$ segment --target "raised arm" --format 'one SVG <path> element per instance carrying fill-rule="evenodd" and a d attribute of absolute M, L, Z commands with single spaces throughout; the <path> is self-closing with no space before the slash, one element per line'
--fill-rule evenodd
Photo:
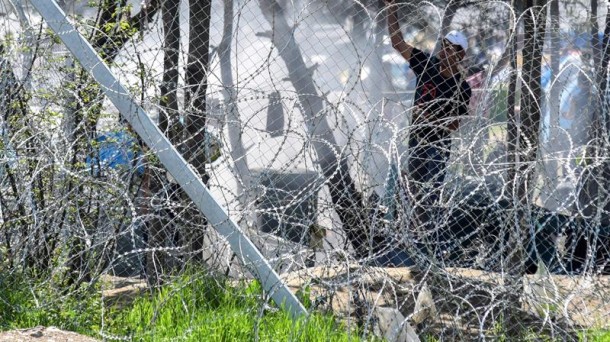
<path fill-rule="evenodd" d="M 395 4 L 395 0 L 385 0 L 386 7 L 388 11 L 388 18 L 387 18 L 389 34 L 390 36 L 393 48 L 399 52 L 408 62 L 411 56 L 413 50 L 413 46 L 409 44 L 405 41 L 401 31 L 397 16 L 397 5 Z"/>

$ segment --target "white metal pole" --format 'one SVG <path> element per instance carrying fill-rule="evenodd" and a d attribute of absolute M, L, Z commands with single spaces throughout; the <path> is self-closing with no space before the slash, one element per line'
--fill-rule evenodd
<path fill-rule="evenodd" d="M 277 304 L 286 308 L 294 318 L 308 313 L 296 297 L 281 280 L 278 274 L 274 270 L 256 247 L 229 216 L 211 194 L 200 178 L 176 150 L 147 114 L 134 100 L 127 90 L 123 87 L 86 39 L 75 28 L 69 21 L 55 0 L 29 0 L 42 16 L 50 27 L 60 38 L 85 70 L 89 72 L 100 85 L 107 96 L 147 145 L 155 154 L 168 171 L 186 192 L 197 207 L 206 217 L 210 225 L 214 227 L 218 233 L 227 239 L 233 251 L 255 276 Z"/>

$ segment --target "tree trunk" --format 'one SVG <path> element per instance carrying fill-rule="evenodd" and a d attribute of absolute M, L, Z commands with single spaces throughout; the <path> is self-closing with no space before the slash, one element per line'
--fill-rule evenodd
<path fill-rule="evenodd" d="M 549 131 L 549 141 L 553 136 L 553 131 L 552 127 L 559 125 L 559 114 L 560 92 L 561 90 L 557 84 L 554 84 L 559 74 L 559 69 L 561 61 L 561 40 L 559 36 L 559 0 L 551 0 L 549 11 L 551 19 L 551 76 L 549 80 L 549 86 L 550 92 L 548 100 L 546 102 L 550 117 L 549 122 L 551 127 L 548 127 Z M 551 169 L 551 176 L 557 176 L 557 165 Z"/>
<path fill-rule="evenodd" d="M 599 30 L 598 18 L 599 8 L 597 0 L 591 0 L 590 3 L 590 14 L 591 12 L 590 21 L 591 45 L 593 61 L 593 65 L 597 68 L 600 66 L 602 49 L 598 34 Z"/>
<path fill-rule="evenodd" d="M 518 150 L 520 130 L 518 122 L 520 111 L 516 110 L 519 102 L 517 96 L 517 92 L 519 80 L 519 67 L 517 62 L 519 46 L 521 42 L 519 38 L 520 22 L 516 21 L 512 41 L 508 42 L 507 46 L 507 50 L 504 55 L 508 56 L 507 60 L 510 64 L 511 71 L 509 81 L 507 99 L 507 161 L 510 166 L 507 177 L 509 181 L 508 188 L 508 192 L 509 196 L 514 196 L 516 187 L 517 166 L 518 158 Z M 516 11 L 515 18 L 517 21 L 523 11 L 523 7 L 522 0 L 513 0 L 513 7 Z"/>
<path fill-rule="evenodd" d="M 604 100 L 602 106 L 605 121 L 607 125 L 610 124 L 608 117 L 608 107 L 606 92 L 607 92 L 608 78 L 608 68 L 610 61 L 610 13 L 607 13 L 605 19 L 605 25 L 604 30 L 603 39 L 601 43 L 601 49 L 600 64 L 595 66 L 599 72 L 599 76 L 597 78 L 598 86 L 600 90 L 600 94 Z M 599 40 L 596 32 L 595 39 Z"/>
<path fill-rule="evenodd" d="M 610 208 L 610 198 L 606 192 L 610 185 L 610 162 L 608 162 L 610 145 L 610 101 L 608 93 L 608 66 L 610 62 L 610 12 L 604 19 L 604 32 L 603 39 L 600 43 L 596 32 L 594 37 L 599 43 L 599 62 L 595 66 L 597 71 L 596 78 L 596 83 L 600 100 L 600 105 L 594 113 L 594 134 L 595 161 L 599 164 L 591 170 L 589 189 L 589 195 L 586 203 L 590 216 L 594 218 L 592 227 L 588 227 L 586 233 L 589 257 L 585 264 L 586 269 L 596 268 L 596 255 L 599 248 L 605 246 L 599 246 L 599 227 L 607 227 L 610 223 L 610 216 L 608 212 Z"/>
<path fill-rule="evenodd" d="M 355 250 L 355 256 L 359 259 L 368 255 L 373 242 L 369 238 L 369 228 L 363 208 L 362 195 L 356 190 L 355 185 L 349 173 L 349 168 L 346 155 L 341 154 L 342 148 L 338 146 L 324 114 L 323 100 L 319 95 L 303 59 L 301 53 L 283 13 L 282 9 L 275 0 L 258 0 L 263 14 L 273 30 L 272 41 L 281 57 L 286 64 L 290 80 L 294 87 L 304 114 L 307 128 L 312 139 L 312 143 L 318 157 L 318 163 L 323 175 L 327 178 L 332 202 L 341 221 L 348 238 Z"/>
<path fill-rule="evenodd" d="M 595 219 L 595 224 L 602 225 L 610 225 L 610 218 L 606 213 L 610 208 L 609 200 L 604 189 L 608 189 L 610 176 L 610 166 L 607 161 L 610 144 L 608 136 L 610 129 L 609 107 L 607 91 L 608 71 L 607 67 L 610 61 L 610 15 L 606 15 L 603 40 L 599 41 L 598 36 L 599 26 L 597 22 L 598 4 L 597 0 L 591 0 L 591 44 L 593 49 L 594 71 L 593 78 L 597 91 L 593 96 L 600 98 L 600 105 L 594 108 L 589 136 L 590 143 L 586 152 L 588 165 L 595 163 L 599 165 L 586 167 L 583 173 L 578 198 L 580 209 L 588 218 Z"/>
<path fill-rule="evenodd" d="M 384 51 L 382 41 L 387 28 L 385 17 L 380 11 L 384 9 L 384 1 L 378 1 L 377 6 L 369 8 L 370 16 L 366 14 L 353 15 L 354 28 L 370 27 L 371 32 L 368 36 L 365 31 L 357 30 L 353 31 L 351 37 L 354 42 L 354 46 L 362 47 L 359 56 L 367 56 L 363 62 L 369 71 L 368 77 L 361 81 L 366 92 L 364 97 L 358 99 L 363 103 L 362 118 L 364 125 L 363 153 L 359 158 L 364 170 L 369 177 L 367 188 L 372 189 L 369 199 L 383 197 L 384 183 L 387 177 L 388 165 L 387 156 L 378 151 L 380 141 L 387 141 L 392 138 L 387 134 L 382 137 L 383 131 L 383 125 L 380 121 L 380 114 L 383 110 L 384 90 L 388 89 L 389 78 L 384 70 L 382 58 Z M 362 12 L 367 12 L 365 8 L 353 6 Z M 368 206 L 376 206 L 375 199 Z M 370 18 L 375 18 L 372 22 Z"/>
<path fill-rule="evenodd" d="M 247 208 L 249 201 L 249 196 L 244 190 L 249 191 L 251 188 L 251 180 L 250 171 L 248 165 L 246 151 L 243 145 L 242 138 L 242 124 L 236 104 L 237 97 L 234 88 L 234 84 L 232 72 L 231 53 L 231 46 L 233 30 L 233 0 L 224 0 L 224 18 L 223 35 L 218 48 L 219 54 L 221 79 L 223 87 L 223 95 L 227 114 L 226 121 L 232 158 L 237 178 L 237 199 L 243 211 Z"/>
<path fill-rule="evenodd" d="M 211 0 L 189 0 L 189 52 L 185 78 L 186 82 L 185 107 L 186 116 L 185 121 L 185 129 L 186 133 L 184 154 L 185 158 L 199 175 L 206 185 L 209 177 L 206 172 L 206 163 L 210 160 L 206 129 L 206 106 L 207 74 L 209 62 L 209 43 L 211 8 Z M 204 242 L 203 228 L 207 223 L 204 216 L 197 214 L 198 220 L 194 222 L 195 229 L 184 236 L 188 238 L 188 245 L 195 259 L 200 261 L 203 257 L 202 251 Z"/>
<path fill-rule="evenodd" d="M 527 0 L 526 4 L 524 20 L 524 39 L 522 80 L 519 122 L 522 130 L 517 134 L 511 133 L 512 138 L 517 137 L 514 146 L 518 159 L 514 165 L 515 179 L 515 187 L 512 194 L 517 198 L 520 208 L 518 208 L 519 218 L 523 221 L 520 228 L 513 231 L 516 236 L 512 242 L 516 243 L 512 261 L 510 266 L 511 272 L 520 277 L 524 272 L 523 266 L 526 255 L 525 250 L 526 241 L 523 240 L 529 233 L 526 215 L 528 214 L 532 199 L 531 197 L 533 189 L 530 185 L 535 182 L 535 163 L 537 159 L 539 141 L 540 109 L 541 87 L 540 83 L 542 48 L 544 40 L 544 29 L 545 21 L 537 1 L 533 0 Z"/>
<path fill-rule="evenodd" d="M 548 93 L 544 103 L 549 116 L 549 127 L 545 127 L 548 133 L 548 147 L 554 146 L 553 139 L 557 136 L 556 132 L 559 125 L 559 113 L 561 89 L 559 84 L 555 84 L 560 69 L 561 47 L 561 43 L 559 33 L 560 28 L 559 23 L 559 0 L 551 0 L 549 13 L 550 17 L 551 55 L 551 76 L 549 80 Z M 550 203 L 545 199 L 543 202 L 555 209 L 557 206 L 554 192 L 559 183 L 558 172 L 561 162 L 556 159 L 548 159 L 545 173 L 544 196 L 550 195 L 551 202 Z"/>
<path fill-rule="evenodd" d="M 550 7 L 551 52 L 551 77 L 549 81 L 549 85 L 552 86 L 557 79 L 560 70 L 561 50 L 560 23 L 559 0 L 551 0 Z M 549 87 L 550 91 L 550 95 L 547 104 L 551 116 L 550 121 L 551 126 L 559 126 L 559 118 L 560 89 L 558 85 L 552 87 Z M 551 133 L 550 132 L 552 138 L 552 131 Z"/>
<path fill-rule="evenodd" d="M 180 139 L 181 125 L 179 121 L 179 108 L 177 94 L 179 75 L 179 57 L 181 32 L 180 27 L 180 0 L 163 0 L 161 7 L 162 15 L 164 40 L 163 45 L 163 71 L 162 82 L 160 86 L 160 93 L 159 128 L 176 148 L 181 143 Z M 153 216 L 148 225 L 148 244 L 153 248 L 167 247 L 175 233 L 171 221 L 171 214 L 163 211 Z M 156 252 L 148 252 L 146 259 L 146 270 L 147 282 L 152 285 L 160 285 L 163 280 L 161 276 L 172 271 L 177 265 L 173 262 L 173 258 L 163 251 Z M 157 173 L 157 168 L 147 167 L 143 176 L 141 197 L 148 198 L 163 193 L 163 189 L 169 185 L 165 177 Z M 152 210 L 145 199 L 142 210 L 147 213 Z M 176 192 L 170 192 L 171 196 Z M 174 201 L 176 196 L 172 196 Z"/>
<path fill-rule="evenodd" d="M 553 82 L 557 77 L 559 71 L 561 54 L 560 53 L 561 42 L 560 37 L 560 27 L 559 23 L 560 19 L 559 0 L 551 0 L 550 6 L 551 44 L 551 66 L 552 76 L 550 82 Z M 558 97 L 551 96 L 552 102 Z"/>
<path fill-rule="evenodd" d="M 528 186 L 534 182 L 535 169 L 533 164 L 537 158 L 539 143 L 539 132 L 541 113 L 540 103 L 542 89 L 540 81 L 541 73 L 542 51 L 544 42 L 546 19 L 543 8 L 539 0 L 529 0 L 528 5 L 532 14 L 526 14 L 524 22 L 525 33 L 523 55 L 523 83 L 521 91 L 521 125 L 523 129 L 523 146 L 520 146 L 524 160 L 520 163 L 519 172 L 523 177 L 520 182 L 517 195 L 524 207 L 531 205 L 532 188 Z"/>
<path fill-rule="evenodd" d="M 509 257 L 507 287 L 511 298 L 507 329 L 512 336 L 520 334 L 522 328 L 519 324 L 519 313 L 521 309 L 519 297 L 523 290 L 522 276 L 526 273 L 527 247 L 529 242 L 531 217 L 532 198 L 535 182 L 536 169 L 535 165 L 537 160 L 539 136 L 541 87 L 540 83 L 542 51 L 546 21 L 546 13 L 538 0 L 526 0 L 525 4 L 523 62 L 519 123 L 522 130 L 516 135 L 515 148 L 518 160 L 513 164 L 514 172 L 514 186 L 512 194 L 515 198 L 511 202 L 518 206 L 514 209 L 515 217 L 513 226 L 510 233 L 509 245 L 512 249 L 512 253 Z"/>
<path fill-rule="evenodd" d="M 185 110 L 187 114 L 185 119 L 186 143 L 185 157 L 207 184 L 205 169 L 207 159 L 207 147 L 205 142 L 206 132 L 206 106 L 207 74 L 209 55 L 209 32 L 211 9 L 211 0 L 189 0 L 189 51 L 185 77 L 186 81 Z"/>
<path fill-rule="evenodd" d="M 177 91 L 179 76 L 178 64 L 179 62 L 180 38 L 181 37 L 179 16 L 180 0 L 164 0 L 162 7 L 162 13 L 164 37 L 164 44 L 163 48 L 164 52 L 163 65 L 164 69 L 160 92 L 161 97 L 160 104 L 161 109 L 159 113 L 159 127 L 161 131 L 165 133 L 169 140 L 176 145 L 179 141 L 178 131 L 179 122 L 178 118 L 179 114 Z"/>

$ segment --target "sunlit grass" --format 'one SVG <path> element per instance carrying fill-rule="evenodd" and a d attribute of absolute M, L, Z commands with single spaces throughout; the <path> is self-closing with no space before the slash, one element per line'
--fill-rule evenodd
<path fill-rule="evenodd" d="M 38 326 L 53 326 L 66 330 L 73 331 L 88 335 L 95 335 L 100 326 L 102 302 L 97 288 L 85 285 L 70 291 L 66 291 L 50 280 L 43 282 L 32 281 L 23 276 L 15 274 L 5 275 L 0 274 L 0 331 Z"/>
<path fill-rule="evenodd" d="M 610 342 L 610 331 L 608 330 L 598 329 L 600 330 L 590 330 L 585 333 L 581 334 L 580 339 L 580 341 L 585 342 Z"/>
<path fill-rule="evenodd" d="M 120 308 L 104 306 L 99 291 L 80 291 L 60 297 L 58 289 L 54 289 L 47 283 L 34 286 L 14 277 L 11 281 L 0 281 L 0 330 L 6 330 L 39 326 L 52 326 L 96 337 L 113 336 L 136 341 L 296 341 L 356 341 L 361 339 L 355 326 L 350 330 L 331 315 L 316 313 L 294 321 L 286 311 L 279 309 L 266 299 L 259 284 L 255 282 L 237 284 L 192 272 L 176 278 L 163 287 L 139 296 L 131 303 Z"/>
<path fill-rule="evenodd" d="M 206 277 L 193 276 L 184 277 L 157 291 L 154 295 L 138 298 L 130 309 L 119 313 L 111 319 L 110 333 L 129 336 L 133 339 L 147 341 L 168 340 L 177 338 L 188 341 L 251 341 L 255 340 L 268 341 L 338 341 L 359 340 L 355 333 L 349 334 L 345 326 L 339 323 L 331 316 L 313 314 L 308 317 L 293 321 L 286 311 L 273 308 L 272 304 L 262 299 L 263 292 L 257 282 L 232 286 L 228 282 Z"/>

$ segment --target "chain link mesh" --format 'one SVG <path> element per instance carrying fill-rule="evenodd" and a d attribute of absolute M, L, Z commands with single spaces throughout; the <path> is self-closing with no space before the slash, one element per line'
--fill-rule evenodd
<path fill-rule="evenodd" d="M 605 1 L 472 1 L 240 0 L 209 1 L 151 0 L 63 0 L 57 2 L 178 150 L 292 290 L 304 294 L 310 311 L 333 313 L 365 338 L 376 336 L 390 340 L 495 340 L 500 338 L 586 340 L 590 331 L 609 329 L 610 226 L 608 184 L 610 178 L 607 93 L 610 25 Z M 104 287 L 97 295 L 107 307 L 123 284 L 149 291 L 180 283 L 180 274 L 188 274 L 201 292 L 221 296 L 223 292 L 200 279 L 215 279 L 229 295 L 237 281 L 250 282 L 253 277 L 195 207 L 186 194 L 105 97 L 100 88 L 60 42 L 26 0 L 2 0 L 0 10 L 0 284 L 25 279 L 34 293 L 48 284 L 62 295 L 40 299 L 43 309 L 85 288 Z M 458 46 L 445 35 L 454 29 L 464 34 L 467 46 L 458 67 L 444 63 Z M 390 38 L 387 16 L 395 12 L 403 41 L 417 49 L 407 55 Z M 93 333 L 110 340 L 146 337 L 108 330 L 102 325 Z M 0 307 L 6 312 L 24 310 L 4 294 L 0 294 Z M 266 295 L 249 304 L 254 312 L 270 307 Z M 181 338 L 191 338 L 201 323 L 193 321 Z M 0 328 L 10 328 L 9 317 L 0 314 Z"/>

